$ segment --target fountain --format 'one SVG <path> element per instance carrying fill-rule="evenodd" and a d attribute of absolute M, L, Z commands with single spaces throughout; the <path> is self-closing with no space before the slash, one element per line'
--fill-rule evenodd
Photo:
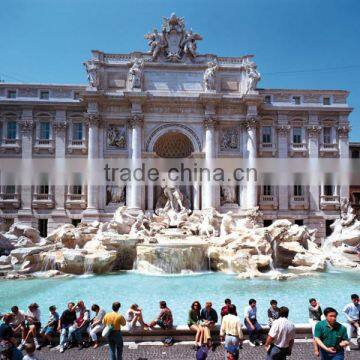
<path fill-rule="evenodd" d="M 111 222 L 104 223 L 94 222 L 87 224 L 83 223 L 76 227 L 70 224 L 66 224 L 55 230 L 46 239 L 40 238 L 38 231 L 26 225 L 18 223 L 14 224 L 7 233 L 1 234 L 2 248 L 7 255 L 0 257 L 0 273 L 3 278 L 30 277 L 40 271 L 59 271 L 66 274 L 105 273 L 115 270 L 129 270 L 134 269 L 141 273 L 164 274 L 179 274 L 185 272 L 219 271 L 230 274 L 236 273 L 241 278 L 252 278 L 257 277 L 282 279 L 308 275 L 315 272 L 324 271 L 326 267 L 359 269 L 360 222 L 356 220 L 348 201 L 343 200 L 341 206 L 341 217 L 333 225 L 334 232 L 320 248 L 316 243 L 314 232 L 285 220 L 277 220 L 266 228 L 262 226 L 262 215 L 258 208 L 249 209 L 244 218 L 235 217 L 231 212 L 220 214 L 213 208 L 191 213 L 186 199 L 176 186 L 163 187 L 163 195 L 158 203 L 154 214 L 133 214 L 124 206 L 117 209 Z M 286 273 L 280 272 L 279 268 L 287 269 Z"/>

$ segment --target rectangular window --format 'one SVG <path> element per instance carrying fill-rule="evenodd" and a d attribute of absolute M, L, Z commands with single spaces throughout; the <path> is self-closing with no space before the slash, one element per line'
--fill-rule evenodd
<path fill-rule="evenodd" d="M 332 132 L 332 128 L 330 127 L 324 127 L 323 130 L 323 143 L 326 144 L 331 144 L 332 142 L 332 138 L 331 134 Z"/>
<path fill-rule="evenodd" d="M 47 100 L 49 99 L 49 91 L 43 90 L 41 90 L 40 93 L 40 99 Z"/>
<path fill-rule="evenodd" d="M 16 186 L 14 185 L 6 185 L 5 188 L 5 193 L 8 194 L 15 194 L 16 192 Z"/>
<path fill-rule="evenodd" d="M 301 185 L 294 185 L 294 196 L 303 196 L 303 186 Z"/>
<path fill-rule="evenodd" d="M 79 195 L 83 194 L 82 193 L 82 186 L 80 185 L 73 185 L 72 188 L 72 194 Z"/>
<path fill-rule="evenodd" d="M 17 133 L 17 125 L 15 121 L 8 121 L 7 124 L 7 138 L 10 139 L 16 139 Z"/>
<path fill-rule="evenodd" d="M 16 90 L 8 90 L 7 94 L 7 98 L 11 99 L 15 99 L 17 97 L 17 93 Z"/>
<path fill-rule="evenodd" d="M 267 144 L 272 143 L 272 128 L 269 126 L 264 126 L 266 127 L 262 127 L 262 142 Z"/>
<path fill-rule="evenodd" d="M 324 195 L 329 196 L 333 196 L 334 191 L 334 187 L 331 185 L 325 185 L 324 188 Z"/>
<path fill-rule="evenodd" d="M 39 188 L 39 194 L 49 194 L 49 185 L 40 185 Z"/>
<path fill-rule="evenodd" d="M 73 99 L 75 100 L 79 100 L 80 98 L 80 93 L 77 91 L 76 90 L 73 94 Z"/>
<path fill-rule="evenodd" d="M 303 219 L 296 219 L 295 222 L 296 225 L 303 226 L 304 224 L 304 223 Z"/>
<path fill-rule="evenodd" d="M 272 186 L 270 185 L 263 185 L 263 195 L 267 195 L 268 196 L 272 195 Z"/>
<path fill-rule="evenodd" d="M 331 101 L 330 97 L 323 97 L 323 105 L 331 105 Z"/>
<path fill-rule="evenodd" d="M 293 143 L 298 144 L 302 143 L 302 128 L 298 127 L 294 127 L 293 130 Z"/>
<path fill-rule="evenodd" d="M 48 122 L 40 122 L 40 139 L 45 140 L 51 139 L 50 138 L 50 123 Z"/>
<path fill-rule="evenodd" d="M 83 128 L 82 123 L 73 123 L 73 140 L 82 140 L 83 138 Z"/>
<path fill-rule="evenodd" d="M 301 97 L 299 96 L 293 96 L 293 103 L 296 105 L 300 105 L 301 103 Z"/>
<path fill-rule="evenodd" d="M 271 104 L 271 96 L 270 95 L 266 95 L 264 99 L 264 103 L 269 104 Z"/>

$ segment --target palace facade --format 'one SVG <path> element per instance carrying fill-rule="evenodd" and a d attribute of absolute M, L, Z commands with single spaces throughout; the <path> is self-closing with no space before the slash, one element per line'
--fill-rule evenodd
<path fill-rule="evenodd" d="M 24 84 L 0 83 L 0 158 L 43 159 L 61 159 L 82 158 L 86 160 L 113 158 L 136 159 L 198 157 L 208 159 L 221 157 L 229 159 L 286 158 L 349 158 L 349 115 L 352 110 L 347 103 L 348 91 L 336 90 L 264 89 L 258 86 L 260 75 L 251 55 L 239 57 L 222 57 L 210 54 L 197 54 L 197 43 L 203 38 L 185 27 L 184 19 L 173 14 L 162 23 L 162 29 L 145 35 L 149 42 L 149 52 L 135 52 L 128 54 L 111 54 L 92 50 L 92 58 L 85 63 L 88 79 L 88 85 Z M 19 186 L 13 176 L 1 168 L 0 219 L 7 226 L 14 221 L 24 221 L 38 227 L 43 234 L 65 222 L 71 222 L 76 225 L 79 221 L 108 220 L 119 205 L 125 204 L 134 209 L 154 210 L 160 190 L 154 186 L 137 186 L 117 187 L 91 185 L 91 179 L 83 178 L 78 185 L 59 186 L 43 183 L 38 186 Z M 236 187 L 225 195 L 221 187 L 194 184 L 181 188 L 194 211 L 210 207 L 228 209 L 224 202 L 231 204 L 231 210 L 241 215 L 248 208 L 259 205 L 267 224 L 276 218 L 284 218 L 319 229 L 318 236 L 324 236 L 331 222 L 338 216 L 340 197 L 349 197 L 349 186 L 336 183 L 313 186 L 281 186 L 249 184 Z"/>

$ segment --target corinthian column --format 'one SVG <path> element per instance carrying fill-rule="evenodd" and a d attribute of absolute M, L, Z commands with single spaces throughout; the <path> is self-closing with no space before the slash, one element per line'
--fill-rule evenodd
<path fill-rule="evenodd" d="M 99 187 L 96 183 L 95 177 L 96 173 L 96 160 L 99 156 L 99 148 L 98 139 L 99 125 L 100 117 L 98 112 L 91 113 L 89 111 L 86 115 L 86 119 L 88 127 L 88 178 L 87 185 L 88 183 L 87 194 L 87 208 L 84 213 L 85 216 L 96 217 L 98 214 L 99 206 L 98 191 Z"/>
<path fill-rule="evenodd" d="M 29 183 L 22 183 L 21 188 L 21 201 L 22 205 L 20 210 L 18 212 L 18 217 L 19 221 L 26 223 L 29 225 L 33 225 L 34 218 L 32 214 L 31 204 L 32 200 L 32 185 L 30 181 L 33 170 L 31 162 L 32 156 L 32 147 L 33 129 L 34 125 L 32 111 L 31 109 L 28 110 L 23 110 L 21 118 L 19 125 L 21 135 L 22 157 L 22 181 L 29 181 Z"/>
<path fill-rule="evenodd" d="M 214 116 L 208 115 L 204 121 L 205 141 L 204 145 L 205 161 L 205 167 L 209 169 L 211 175 L 212 173 L 214 160 L 216 156 L 215 145 L 215 131 L 216 121 Z M 209 179 L 203 179 L 202 205 L 202 208 L 205 209 L 213 207 L 216 207 L 216 189 L 219 187 L 212 183 L 212 176 L 210 176 L 210 181 L 206 181 Z"/>
<path fill-rule="evenodd" d="M 257 116 L 248 116 L 247 120 L 245 121 L 245 125 L 247 132 L 246 148 L 247 152 L 248 162 L 247 161 L 248 168 L 256 168 L 257 148 L 257 129 L 258 121 Z M 256 179 L 251 175 L 247 183 L 247 208 L 251 208 L 257 206 L 257 188 Z"/>
<path fill-rule="evenodd" d="M 350 170 L 349 153 L 349 134 L 350 128 L 348 122 L 346 124 L 339 126 L 338 130 L 339 144 L 339 156 L 341 160 L 341 169 L 340 184 L 339 182 L 340 188 L 340 198 L 349 198 L 349 174 Z"/>
<path fill-rule="evenodd" d="M 139 113 L 135 113 L 129 120 L 129 127 L 131 130 L 131 135 L 130 158 L 132 172 L 133 174 L 135 169 L 141 167 L 142 138 L 142 132 L 143 116 Z M 128 186 L 129 190 L 126 201 L 129 208 L 135 210 L 140 210 L 142 202 L 141 196 L 142 188 L 140 183 L 136 181 L 132 181 Z"/>

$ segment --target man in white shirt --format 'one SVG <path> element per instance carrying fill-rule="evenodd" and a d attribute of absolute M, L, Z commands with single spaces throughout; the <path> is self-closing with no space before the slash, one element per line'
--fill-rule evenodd
<path fill-rule="evenodd" d="M 236 314 L 236 308 L 233 304 L 229 304 L 227 310 L 228 314 L 223 317 L 220 330 L 220 334 L 221 340 L 225 342 L 224 346 L 227 353 L 231 353 L 236 359 L 238 356 L 239 348 L 243 340 L 243 336 L 241 323 L 239 318 Z"/>
<path fill-rule="evenodd" d="M 347 322 L 346 327 L 349 340 L 351 340 L 354 331 L 356 332 L 357 340 L 358 343 L 360 347 L 360 309 L 359 296 L 356 294 L 352 294 L 351 297 L 352 302 L 345 306 L 343 310 L 343 312 L 347 320 Z"/>
<path fill-rule="evenodd" d="M 286 356 L 291 355 L 292 347 L 294 343 L 295 333 L 295 326 L 288 319 L 289 309 L 286 307 L 281 307 L 279 310 L 279 319 L 275 320 L 268 334 L 265 346 L 267 353 L 266 360 L 270 360 L 274 359 L 279 360 L 286 360 Z"/>

